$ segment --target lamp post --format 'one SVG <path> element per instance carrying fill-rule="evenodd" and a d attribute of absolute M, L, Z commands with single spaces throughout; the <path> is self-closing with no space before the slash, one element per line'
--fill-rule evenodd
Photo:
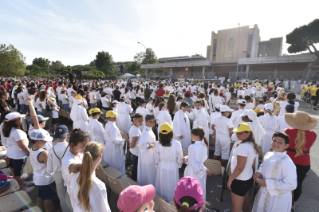
<path fill-rule="evenodd" d="M 145 47 L 146 46 L 139 42 L 136 42 L 141 45 L 145 48 L 145 59 L 147 55 L 147 48 Z M 147 75 L 148 70 L 146 68 L 145 71 L 145 75 L 147 78 L 148 73 Z"/>
<path fill-rule="evenodd" d="M 146 45 L 141 44 L 143 43 L 138 42 L 137 43 L 141 45 L 147 50 L 148 49 L 144 46 Z"/>

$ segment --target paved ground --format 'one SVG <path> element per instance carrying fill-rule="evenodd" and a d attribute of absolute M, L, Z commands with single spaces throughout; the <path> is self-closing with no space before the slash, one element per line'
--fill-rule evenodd
<path fill-rule="evenodd" d="M 312 164 L 311 169 L 303 184 L 303 192 L 300 198 L 296 204 L 295 212 L 319 212 L 319 147 L 319 139 L 318 137 L 315 143 L 311 150 L 311 158 Z M 217 176 L 212 176 L 207 178 L 207 199 L 208 203 L 207 205 L 208 209 L 215 208 L 222 212 L 231 212 L 231 199 L 229 190 L 225 190 L 223 196 L 223 201 L 221 202 L 219 201 L 221 193 L 222 178 Z M 303 102 L 298 100 L 300 104 L 299 110 L 304 111 L 316 117 L 319 123 L 319 113 L 311 109 L 309 105 Z M 118 197 L 117 195 L 111 192 L 110 202 L 110 206 L 112 211 L 118 211 L 116 204 Z M 27 173 L 32 173 L 32 168 L 29 160 L 24 171 Z M 34 201 L 36 196 L 37 191 L 33 191 L 30 195 Z M 253 197 L 254 189 L 251 189 L 250 194 L 251 204 L 253 201 Z M 313 130 L 319 135 L 319 125 Z"/>

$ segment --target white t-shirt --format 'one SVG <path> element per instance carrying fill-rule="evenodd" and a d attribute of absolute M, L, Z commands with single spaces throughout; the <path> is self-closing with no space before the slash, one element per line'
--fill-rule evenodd
<path fill-rule="evenodd" d="M 59 118 L 58 113 L 58 109 L 55 107 L 53 107 L 52 114 L 52 118 Z"/>
<path fill-rule="evenodd" d="M 9 158 L 16 159 L 23 159 L 27 157 L 27 153 L 25 152 L 18 146 L 17 141 L 23 140 L 23 142 L 27 147 L 29 144 L 29 140 L 28 142 L 27 134 L 23 131 L 19 129 L 12 128 L 10 134 L 10 136 L 6 138 L 7 148 L 7 155 Z"/>
<path fill-rule="evenodd" d="M 66 94 L 61 94 L 60 97 L 60 99 L 58 99 L 62 101 L 62 104 L 69 104 L 69 102 L 65 99 L 69 99 L 68 98 Z"/>
<path fill-rule="evenodd" d="M 231 170 L 232 174 L 237 165 L 237 156 L 240 156 L 247 157 L 247 160 L 245 166 L 243 170 L 238 176 L 236 179 L 239 180 L 245 181 L 250 179 L 253 175 L 253 170 L 252 165 L 253 165 L 256 154 L 253 146 L 254 145 L 249 142 L 245 142 L 238 145 L 237 148 L 234 149 L 233 154 L 231 160 Z"/>
<path fill-rule="evenodd" d="M 23 93 L 18 93 L 17 97 L 19 100 L 19 104 L 24 104 L 24 97 Z"/>
<path fill-rule="evenodd" d="M 79 155 L 79 157 L 78 157 L 74 155 L 68 150 L 62 159 L 62 164 L 61 168 L 62 176 L 64 180 L 64 185 L 68 187 L 69 189 L 69 184 L 71 177 L 73 173 L 70 174 L 69 171 L 69 166 L 72 164 L 82 164 L 83 157 L 83 153 L 78 153 Z"/>
<path fill-rule="evenodd" d="M 129 140 L 130 144 L 132 142 L 132 138 L 135 137 L 140 137 L 141 133 L 142 134 L 140 129 L 138 128 L 134 125 L 132 126 L 131 127 L 129 131 Z M 139 154 L 139 148 L 137 146 L 139 138 L 138 139 L 134 148 L 130 148 L 130 151 L 133 155 L 138 156 Z"/>
<path fill-rule="evenodd" d="M 244 109 L 254 109 L 255 107 L 254 103 L 250 103 L 252 102 L 248 103 L 247 103 Z"/>
<path fill-rule="evenodd" d="M 97 102 L 93 99 L 97 97 L 96 96 L 95 92 L 90 92 L 89 94 L 90 104 L 96 103 Z"/>
<path fill-rule="evenodd" d="M 71 94 L 71 93 L 73 90 L 71 87 L 67 89 L 67 93 L 70 98 Z"/>
<path fill-rule="evenodd" d="M 109 102 L 107 98 L 106 97 L 106 96 L 102 97 L 101 98 L 102 107 L 107 108 L 108 108 L 108 104 Z"/>
<path fill-rule="evenodd" d="M 228 118 L 224 116 L 218 116 L 214 118 L 213 123 L 215 126 L 216 132 L 216 136 L 224 136 L 229 138 L 230 137 L 230 133 L 229 128 L 233 128 L 233 124 L 231 120 Z"/>

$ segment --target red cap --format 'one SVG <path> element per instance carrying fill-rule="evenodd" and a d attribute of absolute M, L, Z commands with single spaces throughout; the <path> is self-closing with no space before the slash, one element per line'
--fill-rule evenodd
<path fill-rule="evenodd" d="M 188 92 L 187 90 L 185 94 L 187 94 L 191 95 L 192 94 L 191 91 L 188 90 Z"/>
<path fill-rule="evenodd" d="M 185 92 L 187 90 L 185 88 L 181 91 Z"/>
<path fill-rule="evenodd" d="M 133 212 L 137 211 L 140 207 L 142 205 L 153 200 L 156 194 L 156 192 L 154 186 L 152 185 L 141 186 L 131 185 L 125 189 L 120 193 L 119 198 L 117 204 L 117 206 L 121 211 L 126 212 Z"/>
<path fill-rule="evenodd" d="M 192 177 L 187 176 L 189 177 L 184 177 L 180 179 L 175 190 L 174 197 L 175 202 L 181 207 L 184 205 L 188 206 L 189 211 L 194 210 L 196 210 L 204 205 L 203 194 L 203 192 L 200 184 L 198 180 Z M 190 205 L 186 202 L 182 202 L 180 201 L 182 197 L 184 197 L 187 196 L 194 198 L 197 202 L 197 204 L 191 205 Z"/>

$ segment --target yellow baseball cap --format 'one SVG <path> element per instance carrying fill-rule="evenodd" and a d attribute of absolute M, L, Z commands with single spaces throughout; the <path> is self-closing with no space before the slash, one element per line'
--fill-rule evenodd
<path fill-rule="evenodd" d="M 172 132 L 173 128 L 173 126 L 167 122 L 166 122 L 162 124 L 160 128 L 160 133 L 163 134 L 167 134 L 171 132 Z"/>
<path fill-rule="evenodd" d="M 238 124 L 237 128 L 232 131 L 237 133 L 245 132 L 251 132 L 251 130 L 250 126 L 246 123 L 241 123 L 239 124 Z"/>
<path fill-rule="evenodd" d="M 18 88 L 18 85 L 15 85 L 14 88 Z"/>
<path fill-rule="evenodd" d="M 113 118 L 117 117 L 118 114 L 113 111 L 114 110 L 109 110 L 108 112 L 107 110 L 106 117 L 109 118 Z"/>
<path fill-rule="evenodd" d="M 257 113 L 262 112 L 264 111 L 258 108 L 257 108 L 253 110 Z"/>
<path fill-rule="evenodd" d="M 52 97 L 49 97 L 49 100 L 52 101 L 56 101 L 56 99 Z"/>
<path fill-rule="evenodd" d="M 102 113 L 104 112 L 100 112 L 102 111 L 98 108 L 92 108 L 92 110 L 91 108 L 89 112 L 91 112 L 91 114 L 96 113 L 104 114 Z"/>
<path fill-rule="evenodd" d="M 74 99 L 83 99 L 83 97 L 82 96 L 78 94 L 78 95 L 75 96 Z"/>

